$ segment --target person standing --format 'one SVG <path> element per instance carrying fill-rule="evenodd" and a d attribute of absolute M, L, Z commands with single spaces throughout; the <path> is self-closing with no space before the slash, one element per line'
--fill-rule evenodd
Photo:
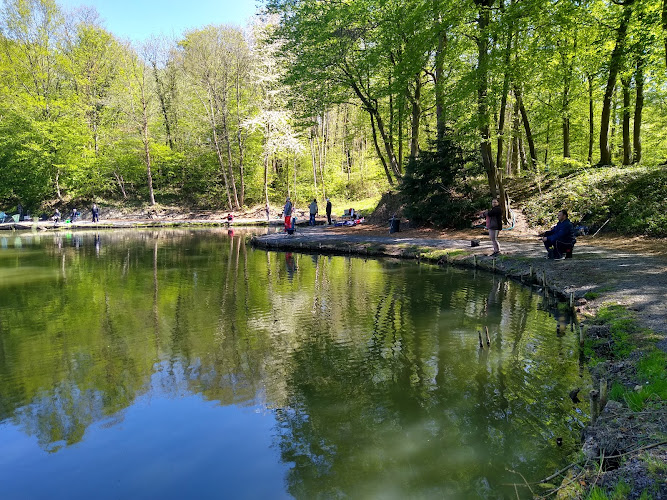
<path fill-rule="evenodd" d="M 285 231 L 286 233 L 291 227 L 291 218 L 293 209 L 293 205 L 289 197 L 287 197 L 283 212 Z"/>
<path fill-rule="evenodd" d="M 316 199 L 315 200 L 314 198 L 309 207 L 310 217 L 309 225 L 311 226 L 315 226 L 315 218 L 318 213 L 318 207 Z"/>
<path fill-rule="evenodd" d="M 332 225 L 331 218 L 332 204 L 329 198 L 326 198 L 327 201 L 326 206 L 326 213 L 328 225 Z"/>
<path fill-rule="evenodd" d="M 99 209 L 95 203 L 94 203 L 91 210 L 92 214 L 92 223 L 99 222 Z"/>
<path fill-rule="evenodd" d="M 492 243 L 494 252 L 490 255 L 493 257 L 500 255 L 500 248 L 497 240 L 499 232 L 502 228 L 502 212 L 498 201 L 495 197 L 492 201 L 492 209 L 482 212 L 482 216 L 485 216 L 487 220 L 487 228 L 489 232 L 489 236 Z"/>

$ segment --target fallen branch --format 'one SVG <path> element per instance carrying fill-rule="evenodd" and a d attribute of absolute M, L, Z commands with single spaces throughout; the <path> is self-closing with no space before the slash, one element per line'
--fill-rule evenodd
<path fill-rule="evenodd" d="M 609 459 L 614 458 L 618 458 L 631 454 L 646 450 L 657 447 L 663 445 L 667 445 L 667 440 L 660 442 L 649 445 L 643 446 L 627 452 L 620 454 L 608 456 L 605 458 Z"/>

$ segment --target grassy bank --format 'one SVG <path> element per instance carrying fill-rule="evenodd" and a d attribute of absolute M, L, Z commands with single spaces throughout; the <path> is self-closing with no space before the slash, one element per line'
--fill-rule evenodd
<path fill-rule="evenodd" d="M 599 416 L 583 433 L 583 448 L 560 485 L 551 491 L 558 498 L 570 498 L 592 500 L 635 499 L 646 500 L 664 498 L 667 493 L 667 384 L 667 354 L 655 346 L 659 336 L 639 325 L 633 312 L 620 305 L 607 304 L 601 307 L 594 316 L 586 319 L 587 333 L 583 351 L 594 379 L 600 388 L 601 401 L 605 400 L 605 388 L 609 388 L 606 402 Z"/>
<path fill-rule="evenodd" d="M 571 164 L 558 169 L 544 172 L 536 176 L 532 173 L 525 177 L 508 180 L 508 189 L 515 205 L 521 207 L 530 225 L 541 226 L 547 225 L 553 220 L 554 212 L 562 207 L 569 210 L 571 220 L 589 226 L 593 231 L 603 226 L 605 231 L 628 235 L 643 235 L 655 237 L 667 237 L 667 213 L 665 209 L 667 201 L 667 167 L 626 166 L 622 167 L 593 167 Z"/>

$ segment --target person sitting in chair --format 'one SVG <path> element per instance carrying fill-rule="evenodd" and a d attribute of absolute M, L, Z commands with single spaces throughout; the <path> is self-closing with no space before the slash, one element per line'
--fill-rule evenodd
<path fill-rule="evenodd" d="M 539 234 L 548 252 L 548 259 L 559 259 L 572 256 L 571 252 L 576 240 L 574 236 L 574 228 L 572 224 L 569 220 L 567 210 L 562 209 L 557 213 L 558 222 L 551 230 Z"/>

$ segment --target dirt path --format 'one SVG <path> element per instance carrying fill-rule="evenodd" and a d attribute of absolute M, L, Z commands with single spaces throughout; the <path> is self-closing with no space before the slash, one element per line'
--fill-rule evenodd
<path fill-rule="evenodd" d="M 605 303 L 619 303 L 636 312 L 640 323 L 664 336 L 660 347 L 667 350 L 667 305 L 665 301 L 667 290 L 667 252 L 663 250 L 663 242 L 653 240 L 631 239 L 580 237 L 574 249 L 574 258 L 554 261 L 545 259 L 546 253 L 543 244 L 530 231 L 503 232 L 500 239 L 502 254 L 495 262 L 488 256 L 492 251 L 490 243 L 480 230 L 459 231 L 409 230 L 390 235 L 385 227 L 362 224 L 354 227 L 300 227 L 295 235 L 289 236 L 282 233 L 269 234 L 256 238 L 256 244 L 269 247 L 395 256 L 415 256 L 416 249 L 459 250 L 450 260 L 469 265 L 472 258 L 479 267 L 496 270 L 512 276 L 527 276 L 531 269 L 539 277 L 545 276 L 549 286 L 567 297 L 573 292 L 582 312 L 592 311 Z M 471 248 L 471 240 L 479 240 L 480 246 Z"/>

